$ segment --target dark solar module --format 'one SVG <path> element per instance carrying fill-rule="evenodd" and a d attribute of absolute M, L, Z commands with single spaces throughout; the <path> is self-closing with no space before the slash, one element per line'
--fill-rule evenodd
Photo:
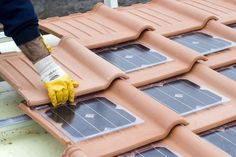
<path fill-rule="evenodd" d="M 234 66 L 231 66 L 219 69 L 217 71 L 222 74 L 235 81 L 236 81 L 236 65 L 232 65 Z"/>
<path fill-rule="evenodd" d="M 93 51 L 97 53 L 100 56 L 112 64 L 116 66 L 122 70 L 126 72 L 129 72 L 145 68 L 163 63 L 169 61 L 168 57 L 165 56 L 161 54 L 154 50 L 148 48 L 140 44 L 136 44 L 132 44 L 120 45 L 102 49 L 94 50 Z"/>
<path fill-rule="evenodd" d="M 235 46 L 235 43 L 222 38 L 216 37 L 200 32 L 191 32 L 193 33 L 188 33 L 177 36 L 176 36 L 169 38 L 179 43 L 196 51 L 200 53 L 205 55 L 221 51 L 232 47 Z"/>
<path fill-rule="evenodd" d="M 144 151 L 146 152 L 139 153 L 136 155 L 134 156 L 137 157 L 178 157 L 178 156 L 174 154 L 174 153 L 167 149 L 162 147 L 157 147 L 155 148 L 154 148 L 150 150 Z"/>
<path fill-rule="evenodd" d="M 214 131 L 210 131 L 210 133 L 205 133 L 207 134 L 202 135 L 202 137 L 212 143 L 226 152 L 232 156 L 236 156 L 236 127 L 235 125 L 233 126 L 225 127 L 219 128 L 219 129 Z"/>
<path fill-rule="evenodd" d="M 222 103 L 222 97 L 206 89 L 203 89 L 198 85 L 188 80 L 175 80 L 161 85 L 157 84 L 142 89 L 143 91 L 161 103 L 167 106 L 178 113 L 183 114 L 181 115 L 186 114 L 194 112 L 217 105 Z"/>
<path fill-rule="evenodd" d="M 113 131 L 134 125 L 138 123 L 138 118 L 119 106 L 104 98 L 94 98 L 85 100 L 78 103 L 76 107 L 68 106 L 64 106 L 54 109 L 50 109 L 46 111 L 43 116 L 50 120 L 50 122 L 60 130 L 67 134 L 72 140 L 77 141 L 100 135 L 105 133 Z"/>
<path fill-rule="evenodd" d="M 229 26 L 235 29 L 236 29 L 236 24 L 232 24 L 232 25 Z"/>

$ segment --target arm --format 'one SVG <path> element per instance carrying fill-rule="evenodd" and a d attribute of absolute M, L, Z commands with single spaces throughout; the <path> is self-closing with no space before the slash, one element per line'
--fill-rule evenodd
<path fill-rule="evenodd" d="M 35 63 L 39 60 L 49 55 L 48 51 L 47 50 L 41 41 L 39 32 L 38 27 L 38 19 L 35 13 L 34 9 L 30 0 L 1 0 L 0 3 L 0 21 L 4 26 L 4 31 L 6 36 L 12 37 L 15 42 L 20 48 L 25 55 L 34 63 Z M 31 41 L 32 41 L 31 45 L 27 44 L 27 43 Z"/>
<path fill-rule="evenodd" d="M 6 36 L 12 37 L 15 42 L 26 56 L 29 58 L 40 75 L 41 79 L 44 83 L 48 90 L 48 94 L 50 98 L 52 103 L 55 107 L 61 104 L 65 104 L 68 100 L 73 103 L 74 99 L 74 88 L 79 85 L 71 79 L 69 75 L 65 73 L 63 69 L 58 66 L 54 61 L 50 54 L 48 49 L 42 39 L 39 33 L 38 26 L 38 19 L 35 13 L 34 9 L 30 0 L 0 0 L 0 23 L 2 23 L 4 27 L 4 31 Z"/>

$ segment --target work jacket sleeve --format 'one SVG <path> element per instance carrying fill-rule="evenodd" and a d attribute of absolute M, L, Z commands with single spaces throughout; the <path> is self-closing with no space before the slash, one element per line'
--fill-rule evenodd
<path fill-rule="evenodd" d="M 38 20 L 37 15 L 36 15 L 31 1 L 29 0 L 0 0 L 0 23 L 2 23 L 4 27 L 4 32 L 6 36 L 12 37 L 15 42 L 17 45 L 21 45 L 38 37 L 39 35 L 38 24 Z"/>

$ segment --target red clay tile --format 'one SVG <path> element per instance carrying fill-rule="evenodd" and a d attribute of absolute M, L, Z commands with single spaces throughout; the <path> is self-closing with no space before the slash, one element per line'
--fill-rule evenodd
<path fill-rule="evenodd" d="M 235 0 L 177 0 L 187 5 L 195 8 L 205 13 L 211 14 L 219 18 L 220 22 L 222 22 L 225 24 L 231 24 L 236 23 L 236 12 L 235 7 L 236 9 L 236 4 Z"/>
<path fill-rule="evenodd" d="M 116 79 L 121 77 L 126 78 L 125 74 L 120 70 L 114 66 L 109 63 L 105 62 L 99 57 L 95 54 L 79 44 L 75 39 L 69 37 L 67 38 L 63 38 L 59 45 L 54 48 L 52 55 L 58 64 L 68 73 L 72 76 L 72 78 L 80 83 L 80 87 L 75 89 L 75 95 L 77 96 L 105 89 L 110 85 L 112 81 Z M 0 55 L 0 75 L 12 85 L 26 100 L 28 105 L 33 106 L 45 104 L 50 102 L 47 93 L 46 89 L 40 79 L 39 75 L 35 70 L 32 64 L 23 54 L 19 53 L 9 53 Z"/>
<path fill-rule="evenodd" d="M 138 124 L 135 126 L 111 133 L 85 140 L 78 143 L 72 141 L 64 134 L 57 129 L 43 116 L 39 113 L 41 109 L 31 109 L 26 105 L 22 103 L 19 105 L 21 109 L 42 126 L 55 136 L 59 140 L 66 145 L 77 144 L 80 149 L 87 155 L 92 157 L 99 156 L 113 156 L 124 153 L 131 150 L 142 146 L 162 139 L 166 137 L 173 128 L 177 125 L 182 124 L 186 124 L 185 120 L 166 107 L 160 104 L 131 85 L 125 81 L 121 80 L 116 80 L 112 85 L 112 86 L 103 92 L 97 93 L 93 96 L 98 97 L 104 97 L 117 104 L 121 105 L 132 113 L 136 115 L 144 121 L 144 123 Z M 95 148 L 97 149 L 90 149 Z"/>
<path fill-rule="evenodd" d="M 182 126 L 178 126 L 172 130 L 168 137 L 161 141 L 156 143 L 151 144 L 124 154 L 119 156 L 120 157 L 129 157 L 137 155 L 141 156 L 140 154 L 145 155 L 141 153 L 147 152 L 150 150 L 156 149 L 157 152 L 159 148 L 165 149 L 164 153 L 168 151 L 165 150 L 167 149 L 172 152 L 168 152 L 169 153 L 173 153 L 178 156 L 192 157 L 193 156 L 199 157 L 202 156 L 223 157 L 230 156 L 225 152 L 223 151 L 202 139 L 193 133 L 189 130 Z M 63 157 L 90 157 L 84 153 L 78 146 L 74 145 L 72 145 L 66 149 L 63 155 Z M 169 156 L 171 154 L 163 154 Z M 154 153 L 151 154 L 154 155 Z"/>
<path fill-rule="evenodd" d="M 169 80 L 165 80 L 162 82 L 156 82 L 160 84 L 170 82 L 174 80 L 188 80 L 198 85 L 204 89 L 206 88 L 211 90 L 222 96 L 227 98 L 225 102 L 219 104 L 209 108 L 198 111 L 197 112 L 185 115 L 184 117 L 189 123 L 188 127 L 193 131 L 196 133 L 202 132 L 221 125 L 232 121 L 236 119 L 235 92 L 236 86 L 235 82 L 202 64 L 196 64 L 190 72 L 186 74 L 179 76 Z M 140 89 L 145 89 L 146 87 L 145 86 Z M 194 95 L 193 98 L 195 97 Z M 200 102 L 199 105 L 200 107 Z"/>
<path fill-rule="evenodd" d="M 128 78 L 129 77 L 128 81 L 132 83 L 133 85 L 138 86 L 148 84 L 152 82 L 158 81 L 178 75 L 188 72 L 196 62 L 200 60 L 205 61 L 206 61 L 206 57 L 186 47 L 184 47 L 176 43 L 169 39 L 157 34 L 152 31 L 147 31 L 143 33 L 142 37 L 135 41 L 135 43 L 139 43 L 168 57 L 171 59 L 170 61 L 157 65 L 145 68 L 130 72 L 127 73 Z M 99 55 L 99 51 L 97 54 Z"/>
<path fill-rule="evenodd" d="M 185 5 L 174 0 L 154 0 L 149 3 L 145 4 L 139 4 L 133 5 L 129 7 L 121 7 L 117 9 L 123 12 L 124 12 L 129 16 L 130 16 L 138 21 L 141 21 L 154 27 L 158 33 L 167 36 L 175 34 L 179 34 L 183 32 L 188 32 L 194 29 L 195 30 L 203 28 L 208 21 L 212 19 L 216 19 L 216 17 L 211 15 L 211 14 L 200 12 L 197 9 L 189 7 Z"/>
<path fill-rule="evenodd" d="M 101 4 L 97 10 L 95 7 L 94 11 L 83 14 L 81 14 L 46 20 L 41 21 L 42 28 L 45 30 L 56 34 L 62 31 L 55 29 L 50 25 L 54 22 L 58 23 L 63 22 L 68 23 L 73 22 L 71 19 L 75 21 L 83 21 L 85 17 L 96 16 L 103 17 L 99 20 L 105 22 L 107 27 L 113 27 L 115 22 L 116 25 L 117 21 L 114 17 L 130 18 L 132 22 L 128 27 L 126 23 L 119 23 L 119 29 L 117 26 L 117 32 L 123 32 L 124 29 L 126 29 L 126 34 L 122 33 L 125 38 L 121 39 L 117 38 L 116 42 L 104 43 L 100 38 L 98 34 L 94 34 L 94 37 L 91 41 L 87 42 L 87 37 L 82 37 L 79 41 L 84 45 L 90 48 L 96 47 L 101 49 L 105 47 L 110 46 L 112 50 L 117 43 L 132 42 L 141 44 L 151 49 L 155 50 L 159 53 L 163 54 L 173 60 L 165 63 L 141 69 L 126 73 L 130 77 L 129 81 L 133 84 L 138 86 L 139 85 L 145 84 L 163 79 L 184 73 L 189 71 L 196 61 L 201 60 L 206 60 L 206 58 L 200 54 L 195 52 L 188 48 L 186 48 L 170 40 L 163 37 L 152 31 L 147 31 L 143 32 L 141 36 L 137 36 L 131 39 L 128 34 L 132 34 L 132 31 L 136 31 L 138 35 L 141 29 L 135 29 L 131 31 L 129 28 L 134 27 L 141 25 L 146 26 L 149 24 L 142 21 L 133 19 L 130 15 L 125 15 L 117 11 L 109 9 Z M 204 26 L 203 22 L 212 18 L 202 15 L 202 17 L 196 19 L 197 23 Z M 80 27 L 80 25 L 74 25 L 74 29 L 75 28 L 79 29 L 84 32 L 89 32 L 89 27 Z M 107 40 L 113 40 L 112 33 L 108 33 L 103 35 Z M 79 32 L 68 28 L 67 30 L 74 36 L 79 35 Z M 110 11 L 110 14 L 114 14 L 112 17 L 104 16 L 106 11 Z M 187 23 L 183 23 L 180 27 L 181 27 Z M 67 34 L 63 34 L 64 36 L 69 35 Z M 90 45 L 97 45 L 95 46 L 88 46 Z M 174 68 L 169 68 L 173 66 Z M 168 0 L 168 4 L 170 3 Z M 106 21 L 109 20 L 109 22 Z"/>
<path fill-rule="evenodd" d="M 148 29 L 152 29 L 152 27 L 143 23 L 138 21 L 134 21 L 133 19 L 126 16 L 121 13 L 107 7 L 100 3 L 95 6 L 93 10 L 83 14 L 74 14 L 70 16 L 50 18 L 39 22 L 40 28 L 55 35 L 59 37 L 67 36 L 71 36 L 75 38 L 84 45 L 89 48 L 95 48 L 109 45 L 119 43 L 125 41 L 133 40 L 139 37 L 143 31 Z"/>

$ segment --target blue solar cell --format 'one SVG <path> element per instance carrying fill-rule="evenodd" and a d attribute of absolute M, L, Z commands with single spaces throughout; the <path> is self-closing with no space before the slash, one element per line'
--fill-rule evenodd
<path fill-rule="evenodd" d="M 229 26 L 235 29 L 236 29 L 236 24 L 232 24 L 232 25 Z"/>
<path fill-rule="evenodd" d="M 122 70 L 126 72 L 129 72 L 145 68 L 163 63 L 169 60 L 168 59 L 168 58 L 154 50 L 150 49 L 145 46 L 140 44 L 131 43 L 127 44 L 114 46 L 107 48 L 101 49 L 97 49 L 91 50 L 95 52 L 100 56 L 112 64 L 113 64 Z"/>
<path fill-rule="evenodd" d="M 228 127 L 223 128 L 223 127 L 219 129 L 214 131 L 210 131 L 210 133 L 206 133 L 201 136 L 204 138 L 215 145 L 223 150 L 232 156 L 236 156 L 236 125 Z"/>
<path fill-rule="evenodd" d="M 192 33 L 188 33 L 176 36 L 169 38 L 179 43 L 196 51 L 202 54 L 206 55 L 212 53 L 218 52 L 232 47 L 235 46 L 235 43 L 222 38 L 216 37 L 200 32 L 190 32 Z"/>
<path fill-rule="evenodd" d="M 225 67 L 217 70 L 218 72 L 222 74 L 235 81 L 236 81 L 236 65 L 232 65 L 232 66 Z"/>
<path fill-rule="evenodd" d="M 155 84 L 150 87 L 146 87 L 142 88 L 142 90 L 155 99 L 161 103 L 167 106 L 178 113 L 183 114 L 185 114 L 193 112 L 213 105 L 220 104 L 222 101 L 222 97 L 208 90 L 200 88 L 200 86 L 188 80 L 175 80 L 177 81 L 173 81 L 166 83 L 162 85 Z"/>
<path fill-rule="evenodd" d="M 128 112 L 127 110 L 123 109 L 105 98 L 99 98 L 94 98 L 78 102 L 77 107 L 67 105 L 57 108 L 50 108 L 45 112 L 41 113 L 45 117 L 55 126 L 60 130 L 68 134 L 71 139 L 75 141 L 79 141 L 84 139 L 89 138 L 103 134 L 107 132 L 115 131 L 115 130 L 127 127 L 137 124 L 137 117 Z"/>

